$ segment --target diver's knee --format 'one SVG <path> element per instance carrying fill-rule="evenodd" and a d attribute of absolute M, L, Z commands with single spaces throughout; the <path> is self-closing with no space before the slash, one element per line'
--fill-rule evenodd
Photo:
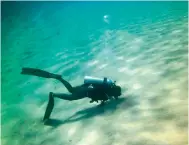
<path fill-rule="evenodd" d="M 53 92 L 49 92 L 49 96 L 50 96 L 54 97 L 54 93 Z"/>

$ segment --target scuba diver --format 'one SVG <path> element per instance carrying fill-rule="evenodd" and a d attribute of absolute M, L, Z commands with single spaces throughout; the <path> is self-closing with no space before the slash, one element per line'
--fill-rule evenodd
<path fill-rule="evenodd" d="M 89 98 L 91 99 L 90 103 L 101 101 L 101 105 L 103 105 L 105 101 L 112 98 L 117 99 L 121 94 L 121 87 L 115 84 L 115 80 L 114 83 L 111 79 L 103 78 L 103 79 L 86 76 L 85 76 L 84 80 L 84 84 L 78 86 L 72 87 L 71 84 L 62 78 L 61 75 L 50 73 L 46 71 L 40 69 L 32 68 L 22 68 L 22 70 L 21 74 L 28 75 L 36 76 L 46 78 L 50 78 L 55 79 L 59 81 L 66 87 L 69 92 L 70 93 L 56 93 L 50 92 L 49 95 L 49 99 L 44 116 L 43 121 L 44 121 L 48 120 L 50 116 L 54 106 L 54 98 L 60 98 L 60 99 L 72 101 L 81 99 L 85 98 Z"/>

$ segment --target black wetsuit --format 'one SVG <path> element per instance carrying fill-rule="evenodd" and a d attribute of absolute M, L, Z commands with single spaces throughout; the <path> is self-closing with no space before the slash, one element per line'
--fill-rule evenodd
<path fill-rule="evenodd" d="M 45 113 L 43 121 L 44 120 L 49 119 L 49 118 L 54 106 L 54 97 L 59 98 L 64 100 L 68 100 L 70 101 L 82 99 L 87 97 L 92 99 L 91 100 L 90 103 L 91 103 L 95 101 L 99 102 L 98 101 L 100 100 L 102 104 L 107 100 L 109 99 L 109 96 L 107 94 L 109 87 L 107 85 L 103 84 L 102 85 L 84 84 L 79 86 L 73 87 L 65 80 L 60 77 L 57 77 L 56 79 L 63 83 L 65 87 L 66 87 L 69 92 L 70 93 L 56 93 L 50 92 L 49 96 L 49 100 Z"/>
<path fill-rule="evenodd" d="M 49 95 L 49 99 L 48 103 L 43 120 L 49 119 L 49 118 L 54 106 L 54 97 L 56 97 L 62 99 L 71 101 L 86 98 L 86 97 L 91 98 L 91 103 L 95 101 L 97 101 L 97 103 L 100 99 L 101 103 L 103 103 L 111 97 L 113 97 L 117 99 L 117 97 L 121 95 L 121 87 L 117 86 L 114 83 L 113 87 L 108 85 L 107 82 L 106 84 L 107 79 L 104 79 L 104 83 L 100 85 L 90 84 L 83 84 L 79 86 L 73 87 L 72 88 L 71 84 L 62 78 L 61 75 L 54 74 L 40 69 L 32 68 L 22 68 L 22 70 L 21 74 L 28 75 L 36 76 L 46 78 L 50 78 L 58 80 L 66 87 L 69 93 L 56 93 L 50 92 Z"/>

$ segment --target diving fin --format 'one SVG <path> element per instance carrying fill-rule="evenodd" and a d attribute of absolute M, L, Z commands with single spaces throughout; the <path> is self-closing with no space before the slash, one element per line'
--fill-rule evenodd
<path fill-rule="evenodd" d="M 56 79 L 61 78 L 61 75 L 59 75 L 51 73 L 48 72 L 40 69 L 32 68 L 22 68 L 22 70 L 21 74 L 27 75 L 31 75 L 45 78 L 52 78 Z"/>
<path fill-rule="evenodd" d="M 49 118 L 54 107 L 54 99 L 52 95 L 54 94 L 51 92 L 49 94 L 49 102 L 48 102 L 46 110 L 44 116 L 43 120 L 44 122 L 49 119 Z"/>

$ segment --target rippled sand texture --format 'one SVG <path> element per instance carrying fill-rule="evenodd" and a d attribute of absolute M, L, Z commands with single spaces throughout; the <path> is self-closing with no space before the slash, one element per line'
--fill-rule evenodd
<path fill-rule="evenodd" d="M 73 2 L 66 2 L 49 4 L 49 2 L 39 3 L 7 3 L 3 2 L 2 21 L 2 110 L 1 114 L 2 118 L 2 145 L 9 145 L 125 145 L 187 145 L 188 140 L 187 123 L 188 122 L 187 109 L 188 104 L 187 97 L 187 50 L 188 38 L 187 33 L 188 29 L 187 10 L 187 2 L 156 2 L 158 3 L 143 2 L 139 4 L 137 2 L 107 3 L 98 2 L 94 3 L 81 2 L 77 3 Z M 58 92 L 66 92 L 67 90 L 58 82 L 53 80 L 20 75 L 20 71 L 23 66 L 34 67 L 44 69 L 51 72 L 60 74 L 74 85 L 82 84 L 84 75 L 89 75 L 102 77 L 107 76 L 117 81 L 123 87 L 123 94 L 118 101 L 110 101 L 103 107 L 99 107 L 96 103 L 90 104 L 89 99 L 85 99 L 73 102 L 63 101 L 56 98 L 55 107 L 51 116 L 52 119 L 48 127 L 41 122 L 47 102 L 49 91 Z M 6 9 L 8 5 L 13 11 L 8 14 Z"/>

